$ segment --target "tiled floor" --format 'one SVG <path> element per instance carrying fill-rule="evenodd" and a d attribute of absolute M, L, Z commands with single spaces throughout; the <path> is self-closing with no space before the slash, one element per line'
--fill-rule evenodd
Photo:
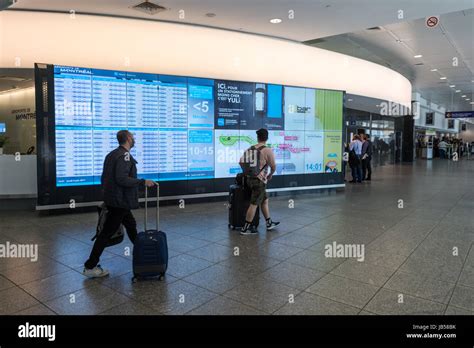
<path fill-rule="evenodd" d="M 187 204 L 185 209 L 168 206 L 161 210 L 161 227 L 168 235 L 170 254 L 169 269 L 165 280 L 131 283 L 131 245 L 128 241 L 108 249 L 102 257 L 101 264 L 112 272 L 109 278 L 94 280 L 85 279 L 79 272 L 90 251 L 97 213 L 40 216 L 31 211 L 0 211 L 0 243 L 37 243 L 40 252 L 38 262 L 22 259 L 0 259 L 0 314 L 219 314 L 347 314 L 351 315 L 364 314 L 474 314 L 474 161 L 451 162 L 435 160 L 430 162 L 420 161 L 413 165 L 386 166 L 377 168 L 373 182 L 347 186 L 345 191 L 280 197 L 271 199 L 272 218 L 282 221 L 281 227 L 273 232 L 265 232 L 261 226 L 259 236 L 243 236 L 227 229 L 227 211 L 224 203 Z M 329 258 L 325 256 L 325 245 L 335 242 L 342 244 L 362 244 L 365 249 L 363 262 L 352 258 Z M 143 209 L 135 213 L 142 229 Z M 288 203 L 291 197 L 296 205 L 290 210 Z"/>

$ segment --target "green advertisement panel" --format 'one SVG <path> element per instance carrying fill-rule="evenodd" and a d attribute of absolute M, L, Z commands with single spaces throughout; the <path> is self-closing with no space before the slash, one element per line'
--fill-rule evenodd
<path fill-rule="evenodd" d="M 340 131 L 324 131 L 324 170 L 326 173 L 341 172 L 342 168 L 342 132 Z"/>
<path fill-rule="evenodd" d="M 324 172 L 328 173 L 335 172 L 340 172 L 342 169 L 342 138 L 343 116 L 343 92 L 339 91 L 321 90 L 316 90 L 316 103 L 315 107 L 317 121 L 322 127 L 324 135 L 324 153 L 323 160 Z"/>

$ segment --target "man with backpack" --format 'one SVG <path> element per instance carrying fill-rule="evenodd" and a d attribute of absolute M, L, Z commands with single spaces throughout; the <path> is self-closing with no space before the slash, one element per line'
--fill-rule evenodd
<path fill-rule="evenodd" d="M 102 231 L 97 237 L 89 258 L 85 263 L 83 273 L 87 277 L 94 278 L 107 276 L 109 272 L 98 265 L 99 260 L 109 240 L 120 227 L 121 223 L 125 228 L 129 238 L 133 244 L 137 235 L 136 222 L 131 210 L 139 208 L 138 197 L 138 187 L 145 185 L 150 188 L 156 184 L 153 180 L 137 179 L 137 163 L 130 152 L 135 143 L 133 134 L 126 130 L 122 130 L 117 133 L 117 139 L 120 146 L 108 154 L 105 159 L 101 180 L 104 196 L 104 202 L 108 212 Z"/>
<path fill-rule="evenodd" d="M 276 170 L 276 166 L 274 154 L 271 148 L 266 147 L 266 143 L 268 139 L 268 131 L 262 128 L 256 131 L 258 143 L 245 151 L 239 162 L 244 174 L 246 184 L 251 191 L 250 205 L 247 211 L 245 223 L 240 233 L 243 235 L 254 235 L 258 233 L 257 229 L 252 223 L 258 206 L 260 206 L 266 221 L 266 227 L 267 231 L 274 229 L 280 223 L 274 221 L 270 218 L 270 214 L 268 200 L 266 193 L 266 183 L 271 180 L 273 175 Z"/>

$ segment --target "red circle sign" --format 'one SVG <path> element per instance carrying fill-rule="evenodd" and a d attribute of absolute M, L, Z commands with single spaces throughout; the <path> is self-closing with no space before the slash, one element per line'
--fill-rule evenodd
<path fill-rule="evenodd" d="M 426 25 L 431 28 L 436 26 L 437 25 L 439 20 L 438 19 L 437 17 L 433 16 L 429 17 L 426 21 Z"/>

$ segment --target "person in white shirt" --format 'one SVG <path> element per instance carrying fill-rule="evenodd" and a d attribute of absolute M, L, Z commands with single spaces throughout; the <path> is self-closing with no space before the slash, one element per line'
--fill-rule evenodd
<path fill-rule="evenodd" d="M 441 142 L 438 145 L 440 154 L 440 158 L 446 158 L 446 152 L 448 144 L 443 138 Z"/>

